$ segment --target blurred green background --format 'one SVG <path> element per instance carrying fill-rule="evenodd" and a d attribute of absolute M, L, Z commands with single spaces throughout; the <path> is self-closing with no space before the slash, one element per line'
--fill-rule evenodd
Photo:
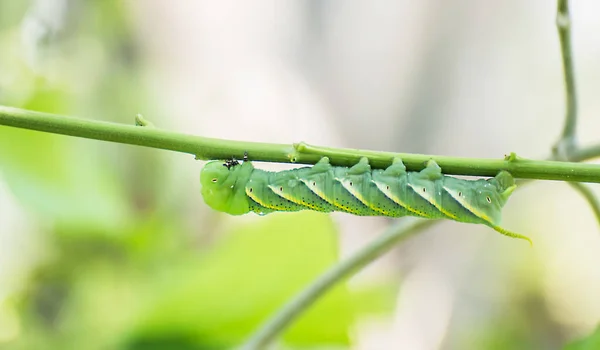
<path fill-rule="evenodd" d="M 305 141 L 323 145 L 477 157 L 500 157 L 512 150 L 528 158 L 547 155 L 562 126 L 563 96 L 554 2 L 514 0 L 494 3 L 471 0 L 404 2 L 261 0 L 235 2 L 145 0 L 113 1 L 56 0 L 0 1 L 0 104 L 131 125 L 139 112 L 160 128 L 213 137 L 282 143 Z M 209 210 L 200 197 L 198 175 L 203 163 L 183 154 L 0 127 L 0 349 L 230 349 L 244 339 L 276 310 L 339 259 L 352 253 L 381 233 L 392 220 L 312 213 L 229 216 Z M 276 349 L 560 349 L 600 349 L 595 329 L 600 317 L 600 235 L 590 209 L 579 196 L 562 183 L 541 182 L 516 193 L 505 209 L 505 226 L 533 237 L 534 247 L 500 236 L 485 227 L 444 222 L 414 238 L 329 293 L 287 330 Z M 600 77 L 598 39 L 600 4 L 590 0 L 573 3 L 575 53 L 581 98 L 580 140 L 600 142 L 600 102 L 595 95 Z M 266 169 L 280 169 L 279 165 L 261 164 Z"/>

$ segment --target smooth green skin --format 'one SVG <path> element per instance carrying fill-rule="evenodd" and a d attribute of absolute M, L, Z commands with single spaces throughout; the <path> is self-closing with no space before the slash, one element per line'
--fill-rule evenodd
<path fill-rule="evenodd" d="M 206 203 L 213 209 L 235 215 L 239 215 L 244 214 L 250 211 L 250 204 L 245 192 L 245 186 L 255 169 L 250 162 L 245 162 L 241 165 L 228 168 L 220 161 L 213 161 L 206 164 L 201 173 L 200 180 L 202 188 L 201 192 Z"/>
<path fill-rule="evenodd" d="M 467 223 L 484 224 L 505 235 L 530 241 L 527 237 L 500 228 L 501 211 L 508 198 L 516 187 L 514 180 L 508 172 L 502 171 L 496 177 L 488 179 L 468 180 L 443 175 L 439 166 L 433 161 L 429 161 L 425 169 L 419 172 L 408 172 L 400 159 L 395 159 L 392 165 L 384 170 L 372 170 L 366 157 L 351 168 L 330 166 L 328 158 L 324 157 L 314 166 L 278 172 L 269 172 L 257 169 L 247 161 L 229 168 L 220 161 L 213 161 L 206 164 L 201 173 L 202 194 L 205 201 L 211 208 L 234 215 L 240 215 L 252 211 L 262 215 L 275 211 L 297 211 L 309 209 L 325 212 L 339 211 L 366 216 L 383 215 L 393 217 L 399 217 L 408 215 L 433 219 L 448 219 Z"/>

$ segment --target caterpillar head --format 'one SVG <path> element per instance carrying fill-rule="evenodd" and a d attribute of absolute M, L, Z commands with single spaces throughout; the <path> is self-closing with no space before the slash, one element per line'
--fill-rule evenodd
<path fill-rule="evenodd" d="M 225 162 L 221 161 L 211 161 L 205 165 L 200 174 L 201 192 L 203 196 L 205 203 L 215 210 L 225 212 L 234 215 L 246 214 L 249 210 L 249 206 L 245 191 L 245 186 L 253 169 L 253 167 L 250 162 L 239 163 L 230 161 Z"/>

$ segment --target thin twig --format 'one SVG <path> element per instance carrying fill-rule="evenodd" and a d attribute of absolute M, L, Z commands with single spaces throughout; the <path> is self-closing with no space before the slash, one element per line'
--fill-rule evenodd
<path fill-rule="evenodd" d="M 434 159 L 447 175 L 495 176 L 500 170 L 507 170 L 516 178 L 547 180 L 590 182 L 600 183 L 600 165 L 533 160 L 517 157 L 512 160 L 457 157 L 387 152 L 312 146 L 305 143 L 289 144 L 281 144 L 235 141 L 203 137 L 167 131 L 152 127 L 143 127 L 68 117 L 7 107 L 0 106 L 0 125 L 113 142 L 136 145 L 193 154 L 199 159 L 241 159 L 246 152 L 251 161 L 261 161 L 307 164 L 314 164 L 324 156 L 329 156 L 331 165 L 342 166 L 351 166 L 357 163 L 361 157 L 368 157 L 372 168 L 387 168 L 395 157 L 401 158 L 409 171 L 417 171 L 422 170 L 428 160 Z"/>
<path fill-rule="evenodd" d="M 427 220 L 407 218 L 390 227 L 378 238 L 345 260 L 341 261 L 314 281 L 311 285 L 298 294 L 290 301 L 277 311 L 276 315 L 270 319 L 245 343 L 241 349 L 246 350 L 255 350 L 262 349 L 268 344 L 301 313 L 304 311 L 333 286 L 356 271 L 365 266 L 388 251 L 398 243 L 406 239 L 437 222 L 436 220 Z"/>
<path fill-rule="evenodd" d="M 568 0 L 558 0 L 556 22 L 560 40 L 563 72 L 564 76 L 566 109 L 565 107 L 565 122 L 561 138 L 554 148 L 554 152 L 556 160 L 562 160 L 567 161 L 572 160 L 574 154 L 578 149 L 576 138 L 576 133 L 578 114 L 574 64 L 572 53 L 571 40 L 571 20 L 569 10 L 569 4 Z M 598 222 L 600 223 L 600 203 L 591 189 L 582 183 L 570 182 L 571 186 L 583 196 L 592 208 Z"/>
<path fill-rule="evenodd" d="M 595 216 L 600 225 L 600 203 L 596 196 L 590 188 L 584 184 L 576 182 L 569 182 L 569 184 L 583 196 L 586 200 L 592 209 Z"/>
<path fill-rule="evenodd" d="M 565 122 L 560 142 L 567 152 L 576 147 L 576 143 L 577 107 L 577 98 L 575 81 L 574 66 L 572 55 L 571 42 L 571 22 L 569 10 L 569 4 L 568 0 L 558 0 L 557 7 L 556 23 L 559 35 L 561 49 L 562 63 L 564 75 L 564 79 L 566 98 Z"/>

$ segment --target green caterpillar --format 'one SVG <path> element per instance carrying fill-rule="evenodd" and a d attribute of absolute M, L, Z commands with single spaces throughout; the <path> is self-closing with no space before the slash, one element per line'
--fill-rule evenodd
<path fill-rule="evenodd" d="M 443 175 L 440 167 L 432 159 L 421 172 L 408 172 L 400 159 L 394 159 L 393 164 L 384 170 L 371 169 L 367 158 L 363 158 L 351 168 L 332 166 L 325 156 L 315 166 L 277 172 L 270 172 L 257 169 L 248 161 L 212 161 L 206 164 L 200 175 L 203 199 L 211 208 L 234 215 L 240 215 L 251 211 L 262 215 L 277 211 L 289 211 L 312 210 L 324 212 L 340 211 L 357 215 L 399 217 L 407 215 L 431 219 L 449 219 L 461 222 L 487 225 L 502 234 L 532 242 L 528 237 L 500 228 L 501 210 L 516 186 L 510 173 L 502 171 L 490 179 L 467 180 Z"/>

